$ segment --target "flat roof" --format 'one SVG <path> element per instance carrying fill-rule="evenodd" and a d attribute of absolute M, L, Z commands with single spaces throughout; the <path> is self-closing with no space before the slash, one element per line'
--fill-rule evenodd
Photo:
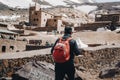
<path fill-rule="evenodd" d="M 0 30 L 0 33 L 12 34 L 17 34 L 17 33 L 7 30 Z"/>
<path fill-rule="evenodd" d="M 102 14 L 100 14 L 100 13 L 95 15 L 99 15 L 120 15 L 119 13 L 116 14 L 116 13 L 104 14 L 101 13 Z"/>

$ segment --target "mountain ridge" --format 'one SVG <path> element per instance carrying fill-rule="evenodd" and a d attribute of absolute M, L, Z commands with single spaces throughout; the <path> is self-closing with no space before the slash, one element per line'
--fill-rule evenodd
<path fill-rule="evenodd" d="M 47 3 L 52 5 L 53 6 L 62 5 L 63 6 L 67 6 L 67 3 L 64 1 L 68 1 L 66 2 L 70 3 L 68 2 L 73 3 L 83 3 L 88 2 L 92 3 L 96 2 L 93 0 L 55 0 L 57 1 L 53 0 L 41 0 L 43 1 L 38 0 L 23 0 L 25 1 L 21 0 L 16 0 L 18 1 L 14 0 L 0 0 L 1 3 L 10 7 L 17 8 L 15 7 L 22 8 L 29 8 L 30 3 L 31 4 L 34 4 L 36 2 L 34 1 L 38 2 L 42 3 L 42 2 L 46 2 L 46 6 L 47 4 Z M 43 4 L 43 5 L 44 5 L 45 4 Z"/>

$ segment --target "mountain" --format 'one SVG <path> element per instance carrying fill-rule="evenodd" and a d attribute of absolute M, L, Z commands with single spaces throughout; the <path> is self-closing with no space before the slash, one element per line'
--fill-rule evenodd
<path fill-rule="evenodd" d="M 0 2 L 0 10 L 3 10 L 8 9 L 10 8 L 6 5 Z"/>
<path fill-rule="evenodd" d="M 86 13 L 90 12 L 88 11 L 95 9 L 92 7 L 86 6 L 84 7 L 76 8 L 76 10 L 73 9 L 72 12 L 66 12 L 68 11 L 62 12 L 64 13 L 59 12 L 58 8 L 62 7 L 66 7 L 71 6 L 66 4 L 69 3 L 85 3 L 87 2 L 94 3 L 94 0 L 0 0 L 0 9 L 3 8 L 12 10 L 11 9 L 15 10 L 12 12 L 8 11 L 7 10 L 4 14 L 4 12 L 0 15 L 5 14 L 5 16 L 2 16 L 2 19 L 9 19 L 7 18 L 6 17 L 6 12 L 9 18 L 10 15 L 14 15 L 12 14 L 16 13 L 18 16 L 21 15 L 21 11 L 19 11 L 16 10 L 20 10 L 19 8 L 25 9 L 23 8 L 29 8 L 30 4 L 33 5 L 35 5 L 35 2 L 43 5 L 40 6 L 43 7 L 49 7 L 53 8 L 53 9 L 49 11 L 53 11 L 50 13 L 54 13 L 54 12 L 58 14 L 68 15 L 66 16 L 70 17 L 74 17 L 70 15 L 78 16 L 80 21 L 78 22 L 84 23 L 89 21 L 87 21 L 88 17 L 87 18 Z M 72 22 L 76 22 L 79 20 L 75 19 L 77 20 L 71 19 L 67 20 L 67 21 L 71 20 Z M 26 15 L 24 13 L 22 14 Z M 17 11 L 18 12 L 14 12 L 16 11 Z M 23 12 L 25 11 L 22 11 Z M 75 14 L 77 15 L 74 15 Z"/>
<path fill-rule="evenodd" d="M 96 1 L 94 0 L 0 0 L 0 4 L 1 2 L 0 6 L 0 10 L 2 8 L 8 8 L 6 7 L 10 8 L 8 7 L 13 8 L 29 8 L 30 4 L 32 5 L 36 3 L 35 2 L 43 5 L 40 6 L 43 8 L 50 7 L 53 6 L 51 7 L 55 7 L 58 6 L 56 7 L 62 6 L 66 7 L 67 6 L 67 7 L 71 5 L 67 5 L 67 4 L 71 3 L 69 4 L 74 3 L 93 3 Z M 82 6 L 78 6 L 76 9 L 80 10 L 88 14 L 90 11 L 96 9 L 96 7 L 94 6 L 90 7 L 92 6 L 88 6 L 84 5 Z M 1 8 L 1 5 L 6 5 L 7 6 L 2 6 Z"/>
<path fill-rule="evenodd" d="M 32 0 L 0 0 L 0 2 L 10 7 L 17 8 L 15 7 L 24 8 L 28 8 L 30 3 L 34 3 L 33 2 Z"/>
<path fill-rule="evenodd" d="M 28 8 L 29 6 L 29 4 L 34 4 L 35 1 L 41 3 L 43 3 L 43 5 L 47 4 L 45 5 L 57 6 L 58 5 L 67 6 L 67 3 L 65 2 L 72 3 L 81 3 L 88 2 L 92 3 L 96 1 L 92 0 L 0 0 L 0 2 L 4 4 L 5 5 L 9 6 L 10 7 L 17 8 L 15 7 L 22 8 Z"/>

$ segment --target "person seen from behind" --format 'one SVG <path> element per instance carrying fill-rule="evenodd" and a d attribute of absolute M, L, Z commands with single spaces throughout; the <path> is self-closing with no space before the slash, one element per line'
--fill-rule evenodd
<path fill-rule="evenodd" d="M 66 27 L 65 27 L 64 31 L 64 35 L 60 38 L 57 39 L 53 46 L 51 50 L 51 52 L 53 56 L 53 59 L 56 55 L 57 56 L 59 57 L 61 53 L 58 52 L 61 52 L 56 50 L 55 52 L 55 48 L 58 43 L 58 42 L 62 41 L 61 42 L 64 40 L 67 41 L 68 39 L 70 49 L 69 50 L 69 57 L 65 60 L 67 61 L 61 60 L 60 61 L 54 60 L 55 62 L 55 80 L 64 80 L 66 74 L 69 80 L 75 80 L 75 73 L 74 58 L 75 54 L 77 56 L 82 54 L 80 50 L 78 48 L 76 41 L 73 39 L 72 38 L 71 34 L 72 36 L 72 28 L 68 26 Z M 60 59 L 62 58 L 58 58 L 58 60 Z"/>

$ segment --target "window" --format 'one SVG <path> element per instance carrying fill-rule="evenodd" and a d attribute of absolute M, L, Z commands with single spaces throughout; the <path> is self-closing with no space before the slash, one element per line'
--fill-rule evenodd
<path fill-rule="evenodd" d="M 6 52 L 6 46 L 2 46 L 2 52 Z"/>
<path fill-rule="evenodd" d="M 101 15 L 96 15 L 96 17 L 101 17 Z"/>
<path fill-rule="evenodd" d="M 33 20 L 36 21 L 36 19 Z"/>
<path fill-rule="evenodd" d="M 13 50 L 14 50 L 14 46 L 10 46 L 10 49 Z"/>
<path fill-rule="evenodd" d="M 56 20 L 55 18 L 54 22 L 58 21 Z"/>
<path fill-rule="evenodd" d="M 37 26 L 37 24 L 33 24 L 33 26 Z"/>
<path fill-rule="evenodd" d="M 40 20 L 38 19 L 37 17 L 36 21 Z"/>
<path fill-rule="evenodd" d="M 34 14 L 37 15 L 37 12 Z"/>
<path fill-rule="evenodd" d="M 44 23 L 46 20 L 47 19 L 44 19 Z"/>

